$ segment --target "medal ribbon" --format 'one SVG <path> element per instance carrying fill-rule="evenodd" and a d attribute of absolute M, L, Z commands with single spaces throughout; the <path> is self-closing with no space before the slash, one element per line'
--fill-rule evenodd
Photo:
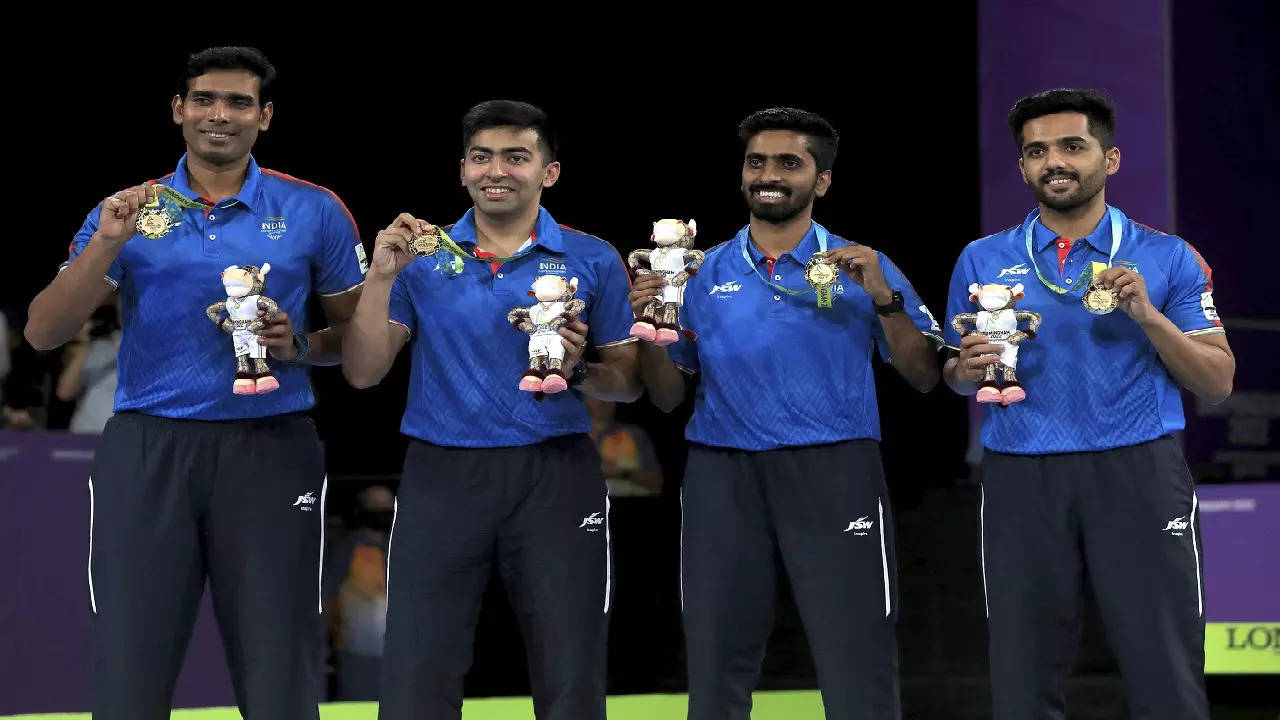
<path fill-rule="evenodd" d="M 157 183 L 151 186 L 154 190 L 154 198 L 146 203 L 144 207 L 156 208 L 161 206 L 162 199 L 183 208 L 196 209 L 207 211 L 212 210 L 215 206 L 204 202 L 187 198 L 177 191 L 167 186 Z"/>
<path fill-rule="evenodd" d="M 793 290 L 772 282 L 760 272 L 758 264 L 752 260 L 748 247 L 750 226 L 748 225 L 739 231 L 735 239 L 739 246 L 744 260 L 758 278 L 768 286 L 778 291 L 791 296 L 805 295 L 812 292 L 816 293 L 819 307 L 826 308 L 832 307 L 832 290 L 831 285 L 826 285 L 819 289 L 811 287 L 806 290 Z M 812 223 L 821 253 L 825 254 L 828 248 L 828 233 L 824 227 L 816 222 Z"/>
<path fill-rule="evenodd" d="M 510 256 L 500 257 L 478 257 L 460 246 L 448 236 L 442 228 L 436 226 L 442 248 L 459 258 L 488 265 L 489 263 L 502 264 L 526 256 L 535 249 L 537 243 L 530 243 L 528 247 Z"/>
<path fill-rule="evenodd" d="M 1072 288 L 1064 288 L 1053 283 L 1044 276 L 1037 264 L 1033 250 L 1033 229 L 1036 222 L 1040 217 L 1038 212 L 1024 224 L 1025 241 L 1027 254 L 1032 266 L 1043 285 L 1058 294 L 1068 294 Z M 1111 267 L 1121 242 L 1122 230 L 1122 215 L 1117 209 L 1108 205 L 1107 210 L 1110 222 L 1112 242 L 1110 253 L 1108 258 L 1107 267 Z M 1092 264 L 1088 264 L 1075 281 L 1076 288 L 1087 287 L 1088 281 L 1092 279 Z"/>

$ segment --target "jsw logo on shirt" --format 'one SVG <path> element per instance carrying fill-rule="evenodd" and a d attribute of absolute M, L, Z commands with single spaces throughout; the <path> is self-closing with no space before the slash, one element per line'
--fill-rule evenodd
<path fill-rule="evenodd" d="M 720 285 L 714 285 L 708 294 L 727 293 L 731 293 L 736 292 L 742 289 L 742 285 L 735 281 L 730 281 Z"/>
<path fill-rule="evenodd" d="M 1026 263 L 1020 263 L 1012 267 L 1002 269 L 997 278 L 998 279 L 1005 277 L 1006 275 L 1019 276 L 1029 274 L 1030 268 L 1026 266 Z"/>
<path fill-rule="evenodd" d="M 856 531 L 855 535 L 865 536 L 874 524 L 874 521 L 868 521 L 867 516 L 863 516 L 849 524 L 849 526 L 842 532 L 847 532 Z"/>
<path fill-rule="evenodd" d="M 1171 532 L 1174 535 L 1182 535 L 1181 531 L 1186 530 L 1189 525 L 1189 521 L 1184 520 L 1184 516 L 1180 516 L 1170 521 L 1163 530 Z"/>
<path fill-rule="evenodd" d="M 300 509 L 304 511 L 311 511 L 311 507 L 316 501 L 316 499 L 313 492 L 309 492 L 299 496 L 293 505 L 295 507 L 302 506 Z"/>
<path fill-rule="evenodd" d="M 593 512 L 592 514 L 584 518 L 579 528 L 587 527 L 588 532 L 597 532 L 600 528 L 596 526 L 603 525 L 603 518 L 599 517 L 600 513 L 598 512 Z"/>

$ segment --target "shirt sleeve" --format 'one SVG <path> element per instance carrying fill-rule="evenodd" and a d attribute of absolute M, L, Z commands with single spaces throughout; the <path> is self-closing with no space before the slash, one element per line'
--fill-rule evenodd
<path fill-rule="evenodd" d="M 413 330 L 416 326 L 416 314 L 413 307 L 406 278 L 408 268 L 400 272 L 393 283 L 390 294 L 388 316 L 390 321 L 401 326 L 412 335 Z"/>
<path fill-rule="evenodd" d="M 323 296 L 334 296 L 354 289 L 363 283 L 363 276 L 368 266 L 365 251 L 354 219 L 340 199 L 328 190 L 322 200 L 321 217 L 322 236 L 318 253 L 315 262 L 315 289 Z"/>
<path fill-rule="evenodd" d="M 1184 334 L 1195 335 L 1225 332 L 1213 299 L 1212 271 L 1201 255 L 1189 244 L 1184 241 L 1179 244 L 1174 254 L 1169 272 L 1169 295 L 1162 311 Z"/>

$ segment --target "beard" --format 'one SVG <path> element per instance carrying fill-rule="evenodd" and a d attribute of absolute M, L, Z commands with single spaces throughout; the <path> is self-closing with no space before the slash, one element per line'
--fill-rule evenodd
<path fill-rule="evenodd" d="M 1032 186 L 1033 193 L 1040 202 L 1058 212 L 1070 212 L 1086 205 L 1104 188 L 1106 175 L 1104 168 L 1084 175 L 1068 170 L 1058 170 L 1046 173 Z M 1077 184 L 1073 191 L 1064 195 L 1053 193 L 1047 184 L 1051 179 L 1064 177 L 1074 180 Z"/>
<path fill-rule="evenodd" d="M 816 190 L 816 182 L 813 187 L 799 191 L 794 191 L 790 188 L 778 185 L 756 184 L 744 189 L 744 196 L 752 216 L 759 219 L 775 224 L 782 224 L 800 214 L 813 200 Z M 783 201 L 767 203 L 759 201 L 754 197 L 754 192 L 762 190 L 776 190 L 783 193 Z"/>

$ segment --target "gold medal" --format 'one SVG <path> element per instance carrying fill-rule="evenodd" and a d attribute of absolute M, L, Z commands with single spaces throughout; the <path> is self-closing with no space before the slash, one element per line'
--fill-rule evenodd
<path fill-rule="evenodd" d="M 409 238 L 408 247 L 409 252 L 416 256 L 429 256 L 434 254 L 440 249 L 442 242 L 441 238 L 442 232 L 439 228 L 432 226 L 426 233 L 413 235 Z"/>
<path fill-rule="evenodd" d="M 813 254 L 805 267 L 804 278 L 817 294 L 818 304 L 821 308 L 832 308 L 832 297 L 831 288 L 835 283 L 838 277 L 838 270 L 836 266 L 826 260 L 825 253 L 819 252 Z"/>
<path fill-rule="evenodd" d="M 145 237 L 152 239 L 164 238 L 171 230 L 173 225 L 173 218 L 166 209 L 157 205 L 145 207 L 136 215 L 135 225 L 136 231 Z"/>
<path fill-rule="evenodd" d="M 1097 315 L 1105 315 L 1115 310 L 1118 305 L 1118 294 L 1113 290 L 1095 284 L 1088 287 L 1082 299 L 1084 307 L 1091 313 Z"/>
<path fill-rule="evenodd" d="M 833 285 L 838 277 L 837 267 L 826 261 L 824 253 L 819 252 L 814 254 L 805 266 L 804 277 L 806 282 L 816 290 Z"/>

